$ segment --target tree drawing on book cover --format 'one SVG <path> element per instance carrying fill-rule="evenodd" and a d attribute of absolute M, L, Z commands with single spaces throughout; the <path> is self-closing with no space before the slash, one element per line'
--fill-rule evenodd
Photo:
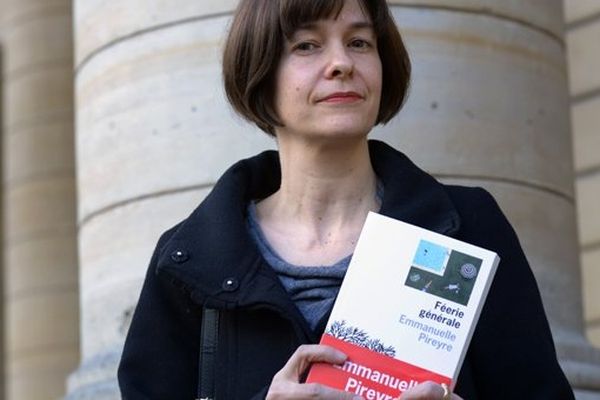
<path fill-rule="evenodd" d="M 463 305 L 467 305 L 483 260 L 477 258 L 422 239 L 418 247 L 404 285 Z"/>
<path fill-rule="evenodd" d="M 369 334 L 362 329 L 348 325 L 344 319 L 340 321 L 334 321 L 328 328 L 325 333 L 330 335 L 336 338 L 376 352 L 391 357 L 395 357 L 396 351 L 394 347 L 385 345 L 379 338 L 371 338 Z"/>

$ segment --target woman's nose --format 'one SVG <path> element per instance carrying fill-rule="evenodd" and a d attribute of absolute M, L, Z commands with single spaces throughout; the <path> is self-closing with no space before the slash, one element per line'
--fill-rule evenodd
<path fill-rule="evenodd" d="M 326 70 L 326 77 L 330 79 L 337 78 L 344 78 L 352 75 L 354 67 L 354 61 L 348 52 L 348 49 L 344 46 L 337 46 L 328 50 L 327 55 L 328 64 Z"/>

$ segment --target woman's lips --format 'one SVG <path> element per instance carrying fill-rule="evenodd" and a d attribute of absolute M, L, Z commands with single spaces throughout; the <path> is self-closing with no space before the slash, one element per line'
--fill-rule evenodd
<path fill-rule="evenodd" d="M 318 102 L 333 103 L 350 103 L 362 100 L 363 98 L 361 95 L 355 92 L 337 92 L 328 95 L 320 99 Z"/>

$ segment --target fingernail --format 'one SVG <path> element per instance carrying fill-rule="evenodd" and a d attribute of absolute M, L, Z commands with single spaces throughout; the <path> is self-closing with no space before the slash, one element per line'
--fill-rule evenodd
<path fill-rule="evenodd" d="M 340 353 L 336 353 L 335 358 L 336 356 L 337 361 L 339 364 L 343 364 L 348 358 L 346 354 L 339 352 Z"/>

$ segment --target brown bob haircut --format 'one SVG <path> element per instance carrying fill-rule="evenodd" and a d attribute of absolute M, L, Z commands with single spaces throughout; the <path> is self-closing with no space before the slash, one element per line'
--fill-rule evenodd
<path fill-rule="evenodd" d="M 225 90 L 229 101 L 237 112 L 269 134 L 274 136 L 274 127 L 283 126 L 274 107 L 274 79 L 283 51 L 286 38 L 289 39 L 300 26 L 318 20 L 338 16 L 346 0 L 241 0 L 236 11 L 225 46 L 223 58 L 223 75 Z M 385 0 L 358 0 L 359 4 L 372 21 L 377 39 L 378 52 L 382 63 L 382 91 L 379 111 L 376 123 L 387 123 L 401 108 L 407 95 L 411 70 L 410 62 L 406 49 L 389 10 Z"/>

